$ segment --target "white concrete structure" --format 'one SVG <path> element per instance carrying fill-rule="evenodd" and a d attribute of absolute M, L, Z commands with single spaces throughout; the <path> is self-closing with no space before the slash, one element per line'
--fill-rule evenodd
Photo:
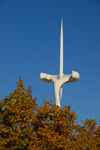
<path fill-rule="evenodd" d="M 75 71 L 72 71 L 72 74 L 66 75 L 63 74 L 63 20 L 61 20 L 61 28 L 60 43 L 60 74 L 58 75 L 52 75 L 44 73 L 40 73 L 40 77 L 42 81 L 49 82 L 53 83 L 55 95 L 56 106 L 57 104 L 60 108 L 60 101 L 62 97 L 62 91 L 63 83 L 68 83 L 78 81 L 79 77 L 79 73 Z M 59 92 L 60 90 L 60 94 L 59 96 Z"/>

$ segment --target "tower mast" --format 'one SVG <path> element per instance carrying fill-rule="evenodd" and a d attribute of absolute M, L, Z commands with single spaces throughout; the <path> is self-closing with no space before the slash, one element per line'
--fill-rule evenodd
<path fill-rule="evenodd" d="M 51 75 L 46 73 L 42 73 L 41 71 L 40 76 L 40 77 L 42 81 L 49 82 L 53 83 L 55 96 L 56 105 L 60 107 L 60 100 L 62 97 L 62 87 L 64 83 L 68 83 L 75 82 L 79 80 L 79 73 L 75 71 L 72 71 L 72 74 L 66 75 L 63 74 L 63 20 L 61 17 L 61 27 L 60 42 L 60 68 L 59 75 Z M 60 94 L 59 96 L 59 92 L 60 90 Z"/>
<path fill-rule="evenodd" d="M 61 18 L 61 28 L 60 41 L 60 71 L 59 69 L 60 73 L 60 80 L 62 78 L 63 74 L 63 18 Z"/>

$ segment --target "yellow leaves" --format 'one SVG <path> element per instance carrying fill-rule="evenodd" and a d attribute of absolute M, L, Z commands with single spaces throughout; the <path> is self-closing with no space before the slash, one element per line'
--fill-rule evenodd
<path fill-rule="evenodd" d="M 3 146 L 2 149 L 8 150 L 12 149 L 21 148 L 29 150 L 38 150 L 45 149 L 43 150 L 53 149 L 51 150 L 62 149 L 71 150 L 75 149 L 79 150 L 80 149 L 84 149 L 84 147 L 91 149 L 95 150 L 100 148 L 100 126 L 96 127 L 95 128 L 96 123 L 95 121 L 91 119 L 87 119 L 83 122 L 83 126 L 79 125 L 75 125 L 75 122 L 77 118 L 75 112 L 70 112 L 71 107 L 70 106 L 66 106 L 62 109 L 58 107 L 55 105 L 50 104 L 52 101 L 47 100 L 43 102 L 43 106 L 42 104 L 39 108 L 38 103 L 36 103 L 36 98 L 34 99 L 32 98 L 31 87 L 27 89 L 23 87 L 24 85 L 21 79 L 21 77 L 17 83 L 17 89 L 12 93 L 1 101 L 0 102 L 0 109 L 2 110 L 0 113 L 0 120 L 3 124 L 0 124 L 0 144 L 4 145 Z M 10 148 L 7 147 L 7 143 L 9 146 L 9 142 L 11 143 Z"/>
<path fill-rule="evenodd" d="M 20 125 L 21 125 L 21 122 L 17 123 Z"/>
<path fill-rule="evenodd" d="M 50 103 L 52 103 L 52 100 L 50 100 Z"/>
<path fill-rule="evenodd" d="M 99 137 L 100 137 L 100 126 L 98 126 L 96 132 Z"/>

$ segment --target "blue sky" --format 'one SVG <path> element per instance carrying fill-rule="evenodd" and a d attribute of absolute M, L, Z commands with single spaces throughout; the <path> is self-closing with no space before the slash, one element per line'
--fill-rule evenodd
<path fill-rule="evenodd" d="M 40 80 L 40 73 L 42 72 L 56 75 L 59 74 L 59 65 L 60 43 L 60 33 L 61 17 L 63 17 L 64 48 L 64 74 L 71 74 L 73 70 L 79 72 L 80 78 L 78 82 L 65 84 L 63 86 L 63 96 L 61 102 L 61 108 L 71 103 L 71 111 L 75 111 L 78 118 L 78 123 L 80 123 L 80 120 L 84 120 L 87 118 L 91 118 L 95 119 L 99 124 L 100 114 L 100 0 L 83 0 L 85 1 L 77 0 L 16 0 L 18 1 L 10 0 L 1 0 L 0 3 L 0 99 L 2 99 L 7 95 L 15 90 L 16 86 L 16 81 L 18 81 L 20 76 L 22 77 L 25 87 L 31 86 L 32 88 L 33 98 L 37 97 L 37 101 L 39 105 L 42 104 L 44 98 L 52 100 L 52 104 L 55 104 L 54 91 L 52 83 L 47 83 Z"/>

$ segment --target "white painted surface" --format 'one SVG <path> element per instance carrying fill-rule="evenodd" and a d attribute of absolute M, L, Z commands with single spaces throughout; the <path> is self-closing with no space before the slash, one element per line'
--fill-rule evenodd
<path fill-rule="evenodd" d="M 66 75 L 63 74 L 63 21 L 61 18 L 61 28 L 60 43 L 60 69 L 59 73 L 61 74 L 57 75 L 52 75 L 45 73 L 40 73 L 40 77 L 42 81 L 49 82 L 53 83 L 54 88 L 55 98 L 56 106 L 57 104 L 60 108 L 60 101 L 62 97 L 62 91 L 63 83 L 67 83 L 74 82 L 78 81 L 79 77 L 79 73 L 75 71 L 72 71 L 72 74 Z M 60 90 L 60 94 L 59 96 L 59 92 Z"/>

